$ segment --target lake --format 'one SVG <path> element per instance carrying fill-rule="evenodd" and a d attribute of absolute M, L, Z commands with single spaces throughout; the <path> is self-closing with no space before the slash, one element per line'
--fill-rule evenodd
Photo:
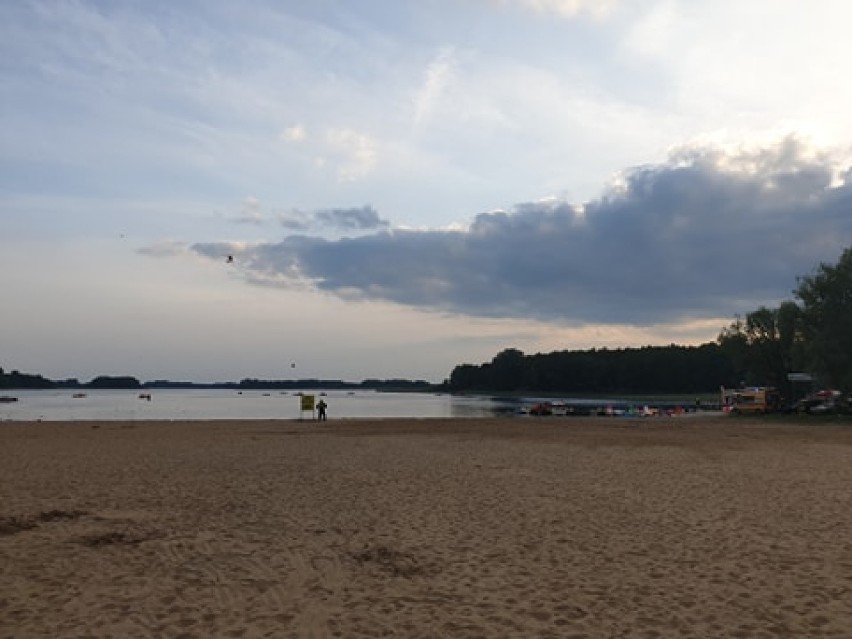
<path fill-rule="evenodd" d="M 112 390 L 63 389 L 59 390 L 4 390 L 2 394 L 18 398 L 18 402 L 0 403 L 0 421 L 17 420 L 30 421 L 135 420 L 279 419 L 311 418 L 311 412 L 300 413 L 300 397 L 293 391 L 241 391 L 230 389 L 158 389 Z M 489 417 L 501 414 L 513 414 L 520 405 L 520 400 L 502 399 L 474 396 L 457 396 L 446 394 L 376 392 L 367 390 L 348 391 L 344 390 L 316 391 L 305 390 L 304 394 L 314 394 L 318 402 L 321 391 L 328 406 L 328 419 L 399 418 L 446 418 Z M 140 394 L 149 394 L 152 400 L 140 399 Z M 85 393 L 85 397 L 74 397 L 79 393 Z"/>

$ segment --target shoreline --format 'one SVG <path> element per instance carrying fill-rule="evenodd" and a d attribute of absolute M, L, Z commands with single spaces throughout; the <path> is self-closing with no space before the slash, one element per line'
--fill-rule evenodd
<path fill-rule="evenodd" d="M 845 424 L 710 418 L 547 417 L 543 418 L 415 418 L 301 422 L 292 419 L 23 422 L 0 422 L 0 637 L 123 636 L 370 637 L 384 634 L 423 637 L 541 636 L 610 637 L 846 637 L 852 624 L 852 544 L 842 532 L 852 528 L 847 489 L 852 483 L 852 430 Z"/>

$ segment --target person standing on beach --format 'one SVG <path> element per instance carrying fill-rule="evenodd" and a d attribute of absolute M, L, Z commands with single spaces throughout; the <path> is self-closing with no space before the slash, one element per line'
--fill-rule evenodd
<path fill-rule="evenodd" d="M 317 405 L 317 409 L 318 413 L 317 418 L 321 421 L 327 421 L 326 410 L 327 406 L 326 402 L 321 398 Z"/>

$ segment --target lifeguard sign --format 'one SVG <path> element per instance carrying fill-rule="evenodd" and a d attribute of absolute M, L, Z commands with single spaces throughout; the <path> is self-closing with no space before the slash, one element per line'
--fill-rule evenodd
<path fill-rule="evenodd" d="M 302 415 L 304 411 L 310 411 L 313 418 L 315 407 L 315 395 L 302 394 L 300 398 L 300 419 L 303 419 Z"/>

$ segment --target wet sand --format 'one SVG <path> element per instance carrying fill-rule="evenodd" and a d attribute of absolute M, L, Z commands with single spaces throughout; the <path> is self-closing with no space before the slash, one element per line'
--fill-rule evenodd
<path fill-rule="evenodd" d="M 852 427 L 720 418 L 666 419 L 546 418 L 491 420 L 398 420 L 313 423 L 282 421 L 0 423 L 0 637 L 548 637 L 573 638 L 736 637 L 852 637 Z"/>

